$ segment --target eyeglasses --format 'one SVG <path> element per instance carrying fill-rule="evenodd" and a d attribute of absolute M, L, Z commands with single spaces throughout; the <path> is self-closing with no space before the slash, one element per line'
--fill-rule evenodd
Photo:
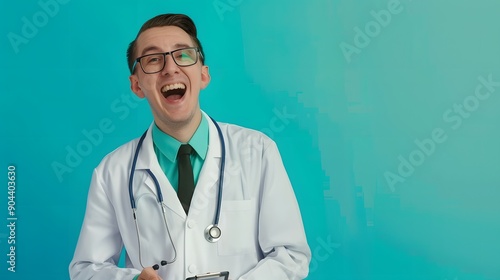
<path fill-rule="evenodd" d="M 148 74 L 152 74 L 157 73 L 163 70 L 166 64 L 166 56 L 170 54 L 176 64 L 181 67 L 185 67 L 193 65 L 197 63 L 198 57 L 199 49 L 195 47 L 189 47 L 175 50 L 170 52 L 149 54 L 140 57 L 136 59 L 132 68 L 132 73 L 134 73 L 137 63 L 139 63 L 144 73 Z"/>

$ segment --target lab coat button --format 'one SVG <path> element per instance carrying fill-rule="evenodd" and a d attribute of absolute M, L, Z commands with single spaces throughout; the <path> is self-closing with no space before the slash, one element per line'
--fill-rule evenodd
<path fill-rule="evenodd" d="M 193 265 L 189 265 L 188 270 L 190 273 L 195 274 L 197 273 L 197 269 L 196 265 L 192 264 Z"/>
<path fill-rule="evenodd" d="M 193 220 L 188 220 L 187 224 L 188 228 L 192 229 L 196 224 L 197 223 Z"/>

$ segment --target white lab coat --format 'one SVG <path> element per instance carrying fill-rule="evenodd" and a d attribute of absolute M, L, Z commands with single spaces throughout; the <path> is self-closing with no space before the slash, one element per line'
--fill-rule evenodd
<path fill-rule="evenodd" d="M 163 280 L 183 280 L 194 275 L 209 272 L 230 271 L 230 279 L 282 280 L 289 279 L 302 279 L 306 277 L 311 256 L 304 231 L 298 204 L 275 143 L 262 133 L 234 125 L 220 124 L 225 139 L 226 153 L 223 194 L 219 226 L 222 232 L 220 240 L 215 243 L 208 243 L 204 236 L 204 229 L 214 221 L 221 156 L 220 142 L 215 125 L 209 119 L 209 148 L 193 196 L 190 211 L 186 216 L 175 191 L 159 165 L 154 151 L 150 126 L 137 160 L 133 189 L 136 204 L 141 243 L 142 265 L 150 266 L 163 260 L 170 261 L 174 255 L 159 206 L 153 179 L 144 170 L 149 168 L 158 179 L 166 208 L 166 220 L 177 254 L 175 262 L 160 268 L 159 273 Z M 85 217 L 74 256 L 69 268 L 71 279 L 79 280 L 88 279 L 131 279 L 142 270 L 139 258 L 138 238 L 129 197 L 128 182 L 131 163 L 139 139 L 135 139 L 107 155 L 94 171 L 89 191 Z M 123 247 L 127 250 L 125 269 L 116 267 Z"/>

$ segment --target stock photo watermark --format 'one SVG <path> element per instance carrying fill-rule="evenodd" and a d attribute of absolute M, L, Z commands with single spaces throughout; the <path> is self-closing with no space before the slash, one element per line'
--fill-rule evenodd
<path fill-rule="evenodd" d="M 37 5 L 41 8 L 37 11 L 30 17 L 23 16 L 21 19 L 22 25 L 19 33 L 11 32 L 7 33 L 7 37 L 15 53 L 18 54 L 20 50 L 19 47 L 27 44 L 38 34 L 40 29 L 44 27 L 48 24 L 50 19 L 56 16 L 60 11 L 61 6 L 66 4 L 71 0 L 40 0 Z"/>
<path fill-rule="evenodd" d="M 365 24 L 363 28 L 357 27 L 359 26 L 354 27 L 354 35 L 352 44 L 342 41 L 339 45 L 344 57 L 348 63 L 351 63 L 353 54 L 359 55 L 364 48 L 368 47 L 373 39 L 379 36 L 382 32 L 392 21 L 393 17 L 401 13 L 404 9 L 404 8 L 399 0 L 388 0 L 386 8 L 378 11 L 372 10 L 370 12 L 372 19 Z"/>
<path fill-rule="evenodd" d="M 317 238 L 318 245 L 312 250 L 312 258 L 310 264 L 310 274 L 314 273 L 318 269 L 320 264 L 326 261 L 335 253 L 336 249 L 340 248 L 341 244 L 333 241 L 333 237 L 329 234 L 326 239 L 326 240 L 320 237 Z"/>
<path fill-rule="evenodd" d="M 341 244 L 333 241 L 333 236 L 329 235 L 324 239 L 321 237 L 317 237 L 316 240 L 318 244 L 311 251 L 311 260 L 309 266 L 309 272 L 308 277 L 311 277 L 318 269 L 321 263 L 324 263 L 338 251 L 337 249 L 341 247 Z M 300 266 L 297 266 L 294 272 L 294 275 L 297 275 L 298 271 L 300 270 Z M 302 278 L 297 278 L 295 277 L 291 279 L 304 279 Z M 288 277 L 282 280 L 290 280 Z"/>
<path fill-rule="evenodd" d="M 103 141 L 105 136 L 114 132 L 116 128 L 115 123 L 112 118 L 105 117 L 100 120 L 96 128 L 88 129 L 84 129 L 80 132 L 84 138 L 73 145 L 65 145 L 66 154 L 63 161 L 52 161 L 51 166 L 59 182 L 62 183 L 64 179 L 64 174 L 71 173 L 94 151 L 94 148 L 98 147 Z M 291 114 L 287 111 L 287 107 L 282 107 L 281 110 L 274 108 L 273 111 L 274 115 L 270 120 L 268 126 L 260 130 L 272 138 L 275 134 L 283 131 L 290 122 L 292 120 L 296 118 L 296 115 Z M 129 116 L 131 109 L 136 108 L 142 100 L 134 100 L 132 94 L 123 94 L 121 97 L 117 98 L 111 103 L 110 108 L 113 113 L 117 115 L 118 119 L 123 120 Z M 236 173 L 240 170 L 227 170 Z"/>
<path fill-rule="evenodd" d="M 273 113 L 274 115 L 270 120 L 268 126 L 259 130 L 271 138 L 275 137 L 275 133 L 277 133 L 281 132 L 285 130 L 286 126 L 290 124 L 290 120 L 296 119 L 296 115 L 288 113 L 286 105 L 279 110 L 276 108 L 273 109 Z"/>
<path fill-rule="evenodd" d="M 405 156 L 401 154 L 397 157 L 399 163 L 396 172 L 386 171 L 384 174 L 385 179 L 391 191 L 395 192 L 395 185 L 399 183 L 404 183 L 415 171 L 421 165 L 438 150 L 439 145 L 445 143 L 449 137 L 446 129 L 439 127 L 435 127 L 426 138 L 414 139 L 415 148 Z M 478 78 L 479 83 L 477 84 L 473 93 L 465 97 L 460 103 L 456 103 L 442 113 L 442 121 L 447 124 L 451 130 L 456 130 L 462 127 L 464 120 L 470 118 L 475 111 L 480 107 L 481 103 L 487 100 L 497 91 L 500 86 L 500 82 L 493 80 L 492 74 L 489 74 L 487 78 L 480 76 Z"/>
<path fill-rule="evenodd" d="M 212 3 L 214 9 L 218 16 L 221 21 L 224 21 L 224 15 L 228 12 L 232 12 L 239 6 L 243 3 L 243 0 L 214 0 Z"/>
<path fill-rule="evenodd" d="M 8 245 L 7 252 L 8 261 L 7 259 L 8 266 L 7 270 L 11 272 L 16 272 L 16 236 L 17 232 L 16 225 L 18 219 L 16 209 L 16 166 L 10 164 L 7 168 L 7 192 L 8 196 L 7 207 L 8 215 L 6 223 L 8 230 L 8 237 L 7 243 Z"/>
<path fill-rule="evenodd" d="M 103 142 L 105 135 L 111 134 L 116 128 L 115 123 L 112 118 L 105 117 L 101 119 L 96 127 L 88 130 L 84 128 L 81 132 L 84 138 L 74 145 L 66 145 L 65 149 L 66 155 L 63 161 L 52 161 L 51 166 L 59 182 L 63 183 L 63 175 L 73 172 L 83 161 L 87 157 L 91 154 L 95 147 L 97 147 Z M 142 100 L 134 100 L 134 96 L 131 94 L 122 94 L 121 97 L 116 98 L 110 105 L 110 109 L 118 119 L 123 121 L 125 119 L 130 115 L 131 110 L 137 108 Z"/>

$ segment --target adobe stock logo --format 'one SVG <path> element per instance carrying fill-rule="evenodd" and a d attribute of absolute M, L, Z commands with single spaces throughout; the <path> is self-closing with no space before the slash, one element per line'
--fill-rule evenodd
<path fill-rule="evenodd" d="M 395 190 L 395 185 L 399 183 L 403 183 L 415 172 L 416 168 L 425 163 L 427 159 L 433 155 L 437 151 L 439 146 L 447 141 L 449 137 L 445 129 L 441 127 L 436 127 L 430 132 L 430 136 L 422 139 L 415 139 L 414 143 L 416 147 L 405 156 L 401 154 L 397 157 L 399 163 L 397 168 L 397 172 L 386 171 L 384 174 L 385 180 L 393 193 Z M 490 73 L 487 78 L 480 76 L 478 78 L 479 83 L 477 84 L 473 93 L 467 96 L 459 103 L 455 103 L 452 107 L 445 110 L 442 115 L 443 121 L 448 124 L 452 130 L 456 130 L 462 127 L 464 120 L 471 118 L 473 113 L 480 107 L 482 103 L 491 97 L 493 93 L 497 91 L 500 86 L 500 82 L 494 81 Z"/>
<path fill-rule="evenodd" d="M 353 40 L 353 44 L 350 44 L 343 41 L 339 45 L 340 48 L 347 62 L 350 63 L 354 54 L 360 54 L 362 49 L 366 48 L 370 44 L 372 39 L 380 35 L 383 29 L 387 27 L 391 22 L 393 16 L 401 13 L 403 9 L 399 0 L 390 0 L 387 4 L 387 9 L 383 9 L 377 12 L 373 10 L 370 13 L 373 19 L 365 24 L 365 26 L 363 30 L 357 26 L 353 28 L 355 33 Z"/>
<path fill-rule="evenodd" d="M 42 28 L 48 24 L 50 18 L 54 17 L 59 13 L 60 9 L 60 5 L 67 4 L 70 0 L 41 0 L 37 2 L 41 9 L 33 14 L 30 19 L 24 15 L 21 19 L 23 24 L 21 28 L 21 33 L 19 34 L 12 32 L 7 33 L 7 37 L 15 53 L 18 54 L 20 45 L 24 44 L 25 45 L 38 34 L 40 28 Z"/>
<path fill-rule="evenodd" d="M 276 108 L 273 109 L 273 112 L 274 116 L 269 120 L 269 124 L 268 127 L 262 128 L 260 131 L 265 134 L 271 138 L 274 138 L 275 134 L 284 131 L 287 125 L 290 124 L 291 120 L 295 119 L 297 115 L 288 113 L 287 108 L 285 105 L 284 107 L 282 107 L 281 111 Z"/>
<path fill-rule="evenodd" d="M 230 12 L 234 11 L 234 9 L 242 4 L 243 0 L 214 0 L 212 4 L 220 20 L 223 21 L 224 19 L 224 15 L 226 12 Z"/>
<path fill-rule="evenodd" d="M 103 117 L 98 123 L 97 127 L 90 129 L 83 129 L 81 133 L 84 139 L 82 139 L 73 145 L 66 145 L 65 147 L 66 155 L 62 161 L 52 161 L 51 166 L 59 182 L 63 183 L 65 173 L 72 173 L 94 150 L 97 147 L 102 144 L 106 136 L 114 132 L 116 128 L 117 119 L 123 121 L 130 115 L 131 111 L 139 106 L 139 102 L 141 102 L 145 99 L 136 99 L 130 94 L 122 94 L 121 97 L 116 98 L 110 105 L 110 111 L 114 113 L 113 117 Z"/>
<path fill-rule="evenodd" d="M 337 249 L 341 247 L 341 244 L 333 241 L 333 237 L 329 234 L 325 240 L 319 237 L 315 240 L 319 243 L 312 251 L 312 258 L 310 264 L 310 274 L 313 274 L 319 268 L 320 264 L 328 260 L 337 250 Z"/>

